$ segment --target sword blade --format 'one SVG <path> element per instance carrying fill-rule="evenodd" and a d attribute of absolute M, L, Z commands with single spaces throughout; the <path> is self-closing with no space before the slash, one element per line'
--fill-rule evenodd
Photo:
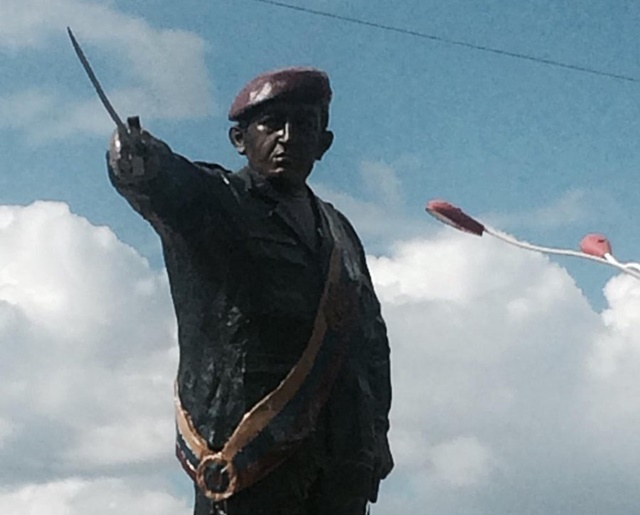
<path fill-rule="evenodd" d="M 76 54 L 104 107 L 120 131 L 122 131 L 125 135 L 129 133 L 128 129 L 111 104 L 90 65 L 83 51 L 75 37 L 70 27 L 67 27 L 67 31 Z"/>

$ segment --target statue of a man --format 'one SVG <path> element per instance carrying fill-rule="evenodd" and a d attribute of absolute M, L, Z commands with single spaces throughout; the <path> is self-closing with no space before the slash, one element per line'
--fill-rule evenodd
<path fill-rule="evenodd" d="M 327 74 L 313 68 L 289 68 L 258 75 L 239 92 L 230 109 L 230 141 L 248 165 L 234 174 L 219 166 L 185 159 L 145 131 L 137 135 L 114 134 L 108 154 L 109 176 L 117 191 L 150 223 L 161 238 L 178 325 L 180 356 L 176 387 L 177 456 L 195 484 L 195 514 L 260 515 L 364 515 L 369 501 L 376 501 L 379 483 L 394 467 L 387 439 L 390 402 L 389 347 L 386 332 L 358 236 L 345 217 L 329 204 L 317 198 L 306 183 L 314 165 L 330 147 L 334 136 L 327 128 L 331 91 Z"/>

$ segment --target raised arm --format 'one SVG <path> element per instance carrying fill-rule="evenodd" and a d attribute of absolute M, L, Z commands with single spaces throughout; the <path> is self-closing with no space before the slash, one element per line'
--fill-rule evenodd
<path fill-rule="evenodd" d="M 110 141 L 107 157 L 108 170 L 110 179 L 116 189 L 138 213 L 148 220 L 161 237 L 175 231 L 185 232 L 198 227 L 205 223 L 210 226 L 215 222 L 223 230 L 225 223 L 225 207 L 233 200 L 225 170 L 220 167 L 202 167 L 173 152 L 167 144 L 144 131 L 131 135 L 123 135 L 115 131 Z"/>

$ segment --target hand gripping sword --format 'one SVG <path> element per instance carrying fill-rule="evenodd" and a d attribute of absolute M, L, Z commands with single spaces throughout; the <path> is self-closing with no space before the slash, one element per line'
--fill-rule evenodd
<path fill-rule="evenodd" d="M 101 102 L 107 112 L 118 128 L 119 136 L 127 142 L 131 148 L 133 155 L 132 161 L 133 175 L 142 175 L 144 171 L 143 168 L 143 158 L 136 154 L 136 150 L 143 151 L 143 147 L 141 137 L 141 127 L 140 120 L 138 116 L 127 117 L 127 125 L 125 125 L 106 95 L 83 51 L 80 45 L 74 35 L 70 27 L 66 28 L 73 47 L 77 56 L 83 67 Z"/>

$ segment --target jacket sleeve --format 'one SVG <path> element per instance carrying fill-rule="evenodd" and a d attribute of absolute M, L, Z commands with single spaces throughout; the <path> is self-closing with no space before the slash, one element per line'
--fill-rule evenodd
<path fill-rule="evenodd" d="M 228 172 L 221 167 L 214 165 L 205 166 L 192 162 L 174 152 L 165 144 L 156 138 L 145 161 L 142 174 L 135 175 L 119 173 L 108 151 L 107 156 L 108 177 L 115 188 L 139 214 L 151 224 L 162 238 L 177 232 L 184 234 L 201 227 L 204 222 L 209 227 L 216 227 L 222 231 L 230 220 L 224 215 L 225 205 L 234 200 L 234 195 L 227 177 Z"/>
<path fill-rule="evenodd" d="M 364 312 L 369 319 L 365 329 L 369 352 L 368 368 L 369 376 L 369 381 L 375 401 L 375 410 L 374 419 L 376 438 L 385 438 L 389 429 L 389 415 L 392 393 L 390 371 L 390 348 L 387 333 L 386 325 L 382 317 L 380 304 L 375 295 L 372 284 L 369 279 L 369 289 L 363 293 Z M 367 274 L 366 263 L 362 262 Z"/>
<path fill-rule="evenodd" d="M 386 326 L 382 316 L 380 304 L 376 296 L 366 262 L 364 250 L 353 228 L 349 225 L 353 240 L 356 244 L 360 268 L 364 277 L 361 293 L 362 326 L 364 345 L 364 350 L 366 357 L 366 373 L 373 400 L 374 464 L 370 498 L 373 503 L 377 500 L 380 480 L 388 476 L 394 466 L 394 462 L 389 443 L 388 432 L 390 428 L 389 417 L 392 395 L 390 367 L 390 349 Z"/>
<path fill-rule="evenodd" d="M 358 262 L 364 277 L 364 282 L 360 297 L 363 322 L 362 327 L 365 344 L 364 350 L 367 354 L 367 364 L 368 380 L 374 399 L 374 415 L 375 433 L 378 440 L 386 440 L 386 436 L 389 429 L 389 415 L 392 393 L 390 371 L 390 349 L 386 325 L 382 316 L 380 304 L 376 296 L 367 265 L 363 247 L 355 231 L 344 215 L 339 214 L 356 249 Z"/>

